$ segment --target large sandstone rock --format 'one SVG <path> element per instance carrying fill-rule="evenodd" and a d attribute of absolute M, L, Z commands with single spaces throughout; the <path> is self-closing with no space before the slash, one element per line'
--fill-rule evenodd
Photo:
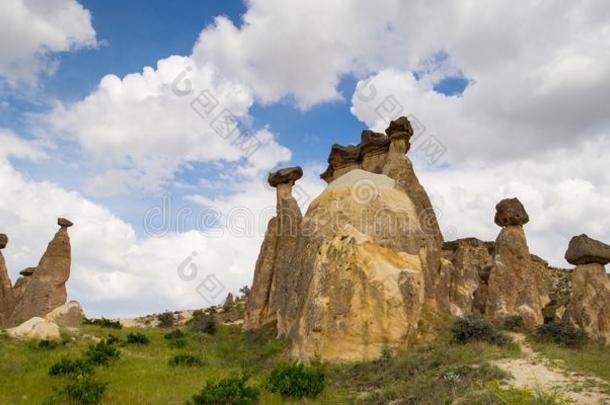
<path fill-rule="evenodd" d="M 565 257 L 568 262 L 572 264 L 577 265 L 596 263 L 603 265 L 610 263 L 610 246 L 601 242 L 588 237 L 585 233 L 579 236 L 575 236 L 570 240 L 568 248 L 565 254 Z"/>
<path fill-rule="evenodd" d="M 295 345 L 294 354 L 303 359 L 315 357 L 342 359 L 379 356 L 382 345 L 379 337 L 385 333 L 384 345 L 404 344 L 408 334 L 399 339 L 394 332 L 390 333 L 384 319 L 389 309 L 383 302 L 390 297 L 372 285 L 374 272 L 368 264 L 372 259 L 361 249 L 344 244 L 340 241 L 367 241 L 366 246 L 379 248 L 386 258 L 376 257 L 375 263 L 384 263 L 381 267 L 391 269 L 388 263 L 395 259 L 393 270 L 387 270 L 396 277 L 387 278 L 387 287 L 401 293 L 401 305 L 392 307 L 397 313 L 387 318 L 390 326 L 399 318 L 402 332 L 410 331 L 417 323 L 420 307 L 413 302 L 413 295 L 423 294 L 425 284 L 418 281 L 424 274 L 425 248 L 416 237 L 418 224 L 415 206 L 407 194 L 396 188 L 396 181 L 386 176 L 356 169 L 333 181 L 319 197 L 312 201 L 302 223 L 301 235 L 293 258 L 285 272 L 289 274 L 286 290 L 290 292 L 278 311 L 278 333 L 288 336 Z M 352 329 L 349 346 L 343 349 L 339 347 L 339 336 L 347 330 L 340 325 L 349 325 Z M 355 292 L 368 289 L 370 293 L 368 307 L 369 315 L 360 317 L 359 311 L 366 307 L 362 296 Z M 336 267 L 349 257 L 354 271 L 346 275 Z M 379 316 L 378 323 L 367 326 L 363 320 Z M 340 295 L 331 296 L 333 291 L 341 291 Z M 325 301 L 329 307 L 320 307 Z M 336 256 L 341 256 L 340 260 L 332 260 Z M 339 247 L 349 249 L 345 253 Z M 409 265 L 404 264 L 408 257 Z M 346 269 L 344 264 L 339 269 Z"/>
<path fill-rule="evenodd" d="M 378 358 L 383 348 L 407 343 L 410 337 L 414 335 L 424 298 L 424 286 L 423 273 L 419 257 L 379 246 L 372 238 L 360 232 L 347 223 L 342 230 L 321 245 L 312 270 L 312 277 L 305 294 L 293 341 L 292 356 L 304 359 L 315 357 L 332 360 L 354 360 Z"/>
<path fill-rule="evenodd" d="M 66 303 L 67 294 L 65 285 L 70 275 L 71 255 L 70 240 L 68 235 L 67 226 L 61 226 L 48 246 L 32 276 L 26 277 L 29 281 L 22 289 L 22 293 L 17 301 L 10 317 L 9 323 L 15 325 L 34 317 L 43 317 L 54 309 Z"/>
<path fill-rule="evenodd" d="M 83 309 L 77 301 L 71 301 L 61 306 L 56 308 L 46 315 L 45 319 L 56 324 L 61 327 L 75 329 L 79 328 L 85 316 Z"/>
<path fill-rule="evenodd" d="M 566 320 L 571 322 L 581 328 L 591 337 L 610 345 L 610 281 L 603 265 L 598 263 L 579 264 L 572 273 L 571 280 L 572 286 L 570 300 L 564 316 Z"/>
<path fill-rule="evenodd" d="M 14 328 L 8 329 L 7 333 L 10 337 L 22 340 L 30 340 L 34 339 L 39 340 L 58 340 L 61 338 L 59 326 L 52 322 L 40 317 L 34 317 Z"/>

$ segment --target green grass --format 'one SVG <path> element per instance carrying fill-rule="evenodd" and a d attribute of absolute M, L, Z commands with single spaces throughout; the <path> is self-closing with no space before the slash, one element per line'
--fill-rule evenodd
<path fill-rule="evenodd" d="M 590 373 L 604 380 L 610 384 L 610 348 L 599 345 L 595 343 L 589 343 L 580 348 L 571 348 L 547 342 L 542 342 L 534 338 L 529 338 L 528 341 L 532 348 L 550 359 L 561 361 L 561 366 L 569 370 L 579 372 Z"/>
<path fill-rule="evenodd" d="M 133 404 L 184 404 L 203 389 L 207 381 L 216 381 L 222 378 L 245 375 L 249 377 L 247 384 L 260 390 L 259 403 L 265 405 L 302 404 L 304 400 L 291 400 L 272 393 L 264 385 L 274 365 L 288 360 L 286 354 L 287 342 L 276 339 L 274 327 L 266 327 L 254 334 L 243 334 L 238 327 L 220 325 L 215 336 L 182 328 L 187 346 L 178 350 L 169 346 L 165 335 L 172 331 L 160 328 L 140 329 L 133 328 L 109 329 L 94 325 L 83 325 L 82 334 L 106 339 L 110 333 L 120 340 L 116 345 L 121 354 L 106 366 L 96 366 L 92 377 L 96 383 L 107 384 L 102 404 L 128 403 Z M 397 398 L 411 400 L 403 403 L 442 403 L 464 397 L 491 382 L 504 378 L 505 374 L 487 363 L 495 359 L 521 356 L 516 346 L 499 347 L 485 343 L 454 344 L 443 341 L 392 355 L 388 353 L 377 361 L 342 364 L 317 364 L 325 373 L 325 389 L 316 399 L 307 399 L 307 404 L 382 404 Z M 50 366 L 64 358 L 80 359 L 88 348 L 97 342 L 85 337 L 66 339 L 52 348 L 34 343 L 24 343 L 1 337 L 0 345 L 0 404 L 24 404 L 41 403 L 74 380 L 69 376 L 49 376 Z M 204 360 L 199 367 L 170 367 L 169 360 L 182 352 Z M 149 345 L 124 345 L 129 333 L 143 333 L 150 341 Z"/>

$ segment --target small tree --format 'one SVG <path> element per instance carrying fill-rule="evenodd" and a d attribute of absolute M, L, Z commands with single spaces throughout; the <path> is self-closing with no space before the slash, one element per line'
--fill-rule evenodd
<path fill-rule="evenodd" d="M 174 313 L 167 311 L 163 313 L 162 313 L 157 316 L 157 318 L 159 322 L 159 327 L 166 328 L 174 327 L 175 321 Z"/>
<path fill-rule="evenodd" d="M 246 285 L 247 286 L 242 287 L 239 291 L 242 293 L 242 297 L 245 298 L 249 297 L 251 291 L 250 287 Z"/>

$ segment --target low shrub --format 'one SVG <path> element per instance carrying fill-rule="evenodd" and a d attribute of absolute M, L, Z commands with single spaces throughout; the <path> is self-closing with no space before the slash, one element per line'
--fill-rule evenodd
<path fill-rule="evenodd" d="M 227 405 L 251 405 L 257 402 L 259 395 L 259 390 L 255 388 L 246 385 L 248 378 L 244 376 L 242 377 L 233 377 L 225 378 L 216 382 L 208 381 L 200 393 L 194 395 L 191 401 L 187 402 L 188 405 L 216 405 L 220 404 Z"/>
<path fill-rule="evenodd" d="M 48 340 L 40 340 L 37 344 L 37 348 L 43 350 L 52 350 L 58 347 L 58 343 L 54 341 Z"/>
<path fill-rule="evenodd" d="M 202 332 L 210 335 L 214 335 L 217 330 L 217 323 L 215 318 L 213 314 L 202 313 L 192 319 L 189 325 L 191 329 L 198 332 Z"/>
<path fill-rule="evenodd" d="M 98 382 L 90 378 L 85 378 L 67 384 L 44 403 L 47 405 L 63 405 L 67 404 L 74 405 L 95 405 L 100 403 L 105 393 L 108 384 L 104 383 Z"/>
<path fill-rule="evenodd" d="M 486 342 L 502 346 L 510 344 L 513 342 L 511 337 L 497 329 L 495 325 L 490 320 L 480 315 L 474 314 L 470 314 L 455 320 L 451 328 L 451 332 L 454 340 L 459 343 L 463 344 L 471 342 Z"/>
<path fill-rule="evenodd" d="M 156 316 L 159 323 L 158 326 L 162 328 L 169 328 L 174 326 L 175 322 L 175 318 L 174 313 L 167 311 Z"/>
<path fill-rule="evenodd" d="M 184 338 L 186 335 L 179 329 L 177 329 L 173 331 L 165 334 L 164 337 L 164 339 L 168 340 Z"/>
<path fill-rule="evenodd" d="M 141 333 L 137 332 L 135 333 L 129 333 L 127 336 L 126 343 L 129 344 L 147 345 L 150 343 L 150 339 L 145 335 Z"/>
<path fill-rule="evenodd" d="M 200 358 L 194 356 L 190 354 L 182 353 L 184 354 L 178 354 L 172 357 L 169 361 L 169 366 L 174 367 L 182 366 L 185 367 L 198 367 L 204 365 Z"/>
<path fill-rule="evenodd" d="M 87 325 L 93 325 L 102 327 L 106 328 L 117 329 L 122 329 L 122 324 L 118 321 L 113 321 L 102 317 L 101 319 L 92 319 L 84 318 L 82 322 L 82 324 Z"/>
<path fill-rule="evenodd" d="M 544 341 L 550 342 L 569 347 L 579 347 L 583 345 L 587 342 L 587 335 L 580 329 L 567 322 L 552 322 L 539 326 L 536 330 L 535 335 L 537 339 Z"/>
<path fill-rule="evenodd" d="M 94 365 L 107 366 L 110 364 L 111 360 L 119 358 L 120 354 L 120 351 L 110 344 L 105 341 L 102 341 L 97 344 L 89 346 L 89 348 L 84 352 L 85 359 L 89 364 Z"/>
<path fill-rule="evenodd" d="M 568 403 L 562 397 L 556 394 L 548 393 L 541 390 L 531 390 L 527 388 L 519 388 L 512 386 L 502 387 L 499 382 L 494 380 L 487 382 L 482 385 L 483 389 L 467 397 L 465 403 L 473 404 L 500 405 L 563 405 Z"/>
<path fill-rule="evenodd" d="M 514 316 L 510 316 L 505 318 L 502 322 L 502 329 L 508 330 L 511 331 L 523 331 L 525 328 L 524 319 L 520 316 L 516 315 Z"/>
<path fill-rule="evenodd" d="M 274 393 L 278 393 L 285 397 L 297 398 L 310 397 L 316 397 L 324 390 L 325 384 L 325 377 L 323 371 L 319 368 L 308 367 L 300 363 L 295 363 L 291 364 L 285 363 L 280 363 L 272 369 L 266 380 L 266 385 L 269 390 Z"/>
<path fill-rule="evenodd" d="M 181 339 L 183 338 L 179 339 L 174 339 L 170 340 L 167 342 L 168 346 L 169 347 L 173 349 L 179 348 L 183 348 L 187 346 L 187 342 L 186 339 Z"/>
<path fill-rule="evenodd" d="M 80 359 L 73 360 L 68 358 L 62 358 L 61 360 L 55 363 L 50 367 L 49 371 L 49 375 L 54 376 L 64 375 L 81 376 L 85 376 L 89 375 L 93 373 L 93 366 L 88 362 L 84 360 Z"/>
<path fill-rule="evenodd" d="M 109 334 L 106 340 L 106 343 L 111 345 L 118 344 L 123 344 L 124 342 L 121 338 L 116 336 L 112 334 Z"/>

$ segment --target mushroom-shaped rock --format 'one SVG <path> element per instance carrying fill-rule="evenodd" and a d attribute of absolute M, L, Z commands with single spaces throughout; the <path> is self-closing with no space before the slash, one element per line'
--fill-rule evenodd
<path fill-rule="evenodd" d="M 57 219 L 57 224 L 61 227 L 69 227 L 73 226 L 73 222 L 65 218 L 61 218 L 61 217 Z"/>
<path fill-rule="evenodd" d="M 281 169 L 275 172 L 269 173 L 268 182 L 272 187 L 276 187 L 280 184 L 289 183 L 293 183 L 297 180 L 301 178 L 303 174 L 302 168 L 297 166 L 298 167 L 290 167 Z"/>
<path fill-rule="evenodd" d="M 0 234 L 0 249 L 4 249 L 6 246 L 8 242 L 8 238 L 6 234 Z"/>
<path fill-rule="evenodd" d="M 36 269 L 36 267 L 30 267 L 23 269 L 19 274 L 26 277 L 33 275 L 33 274 Z"/>
<path fill-rule="evenodd" d="M 496 206 L 496 212 L 494 220 L 497 225 L 502 227 L 507 226 L 523 225 L 529 222 L 529 217 L 522 203 L 516 198 L 509 199 L 505 199 L 499 202 Z"/>
<path fill-rule="evenodd" d="M 390 122 L 390 124 L 385 131 L 387 135 L 391 138 L 395 135 L 411 137 L 414 131 L 407 117 L 402 116 Z"/>
<path fill-rule="evenodd" d="M 606 244 L 589 237 L 585 234 L 573 237 L 570 241 L 568 248 L 565 254 L 565 257 L 568 262 L 574 265 L 581 265 L 595 263 L 603 265 L 610 263 L 610 246 Z"/>

